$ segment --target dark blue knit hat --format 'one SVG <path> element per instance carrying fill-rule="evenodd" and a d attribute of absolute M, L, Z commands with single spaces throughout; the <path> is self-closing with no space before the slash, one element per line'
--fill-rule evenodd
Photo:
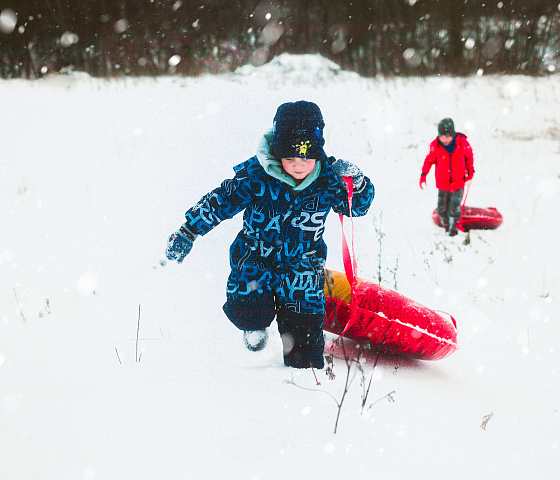
<path fill-rule="evenodd" d="M 279 106 L 274 118 L 273 137 L 271 145 L 273 155 L 278 159 L 295 157 L 322 160 L 325 155 L 323 148 L 325 142 L 323 135 L 324 122 L 320 109 L 315 103 L 303 101 L 285 103 Z"/>
<path fill-rule="evenodd" d="M 439 122 L 438 127 L 438 135 L 454 136 L 456 132 L 455 131 L 454 123 L 452 119 L 450 118 L 444 118 Z"/>

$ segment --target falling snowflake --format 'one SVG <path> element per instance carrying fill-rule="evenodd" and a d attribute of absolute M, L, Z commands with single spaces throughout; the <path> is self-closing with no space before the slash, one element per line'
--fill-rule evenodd
<path fill-rule="evenodd" d="M 129 28 L 129 24 L 128 20 L 124 19 L 121 19 L 116 22 L 115 23 L 113 27 L 115 32 L 119 34 L 124 32 Z"/>
<path fill-rule="evenodd" d="M 177 66 L 181 61 L 181 57 L 178 55 L 173 55 L 168 61 L 169 65 L 173 67 Z"/>
<path fill-rule="evenodd" d="M 3 10 L 0 14 L 0 31 L 5 34 L 9 34 L 13 32 L 17 23 L 17 14 L 13 10 L 8 8 Z"/>

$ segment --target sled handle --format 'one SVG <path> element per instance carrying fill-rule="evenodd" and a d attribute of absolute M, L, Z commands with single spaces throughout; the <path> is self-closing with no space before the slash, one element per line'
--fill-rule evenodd
<path fill-rule="evenodd" d="M 440 314 L 444 314 L 450 318 L 456 330 L 457 330 L 457 324 L 455 318 L 450 314 L 444 311 L 438 310 L 433 310 L 437 313 Z"/>

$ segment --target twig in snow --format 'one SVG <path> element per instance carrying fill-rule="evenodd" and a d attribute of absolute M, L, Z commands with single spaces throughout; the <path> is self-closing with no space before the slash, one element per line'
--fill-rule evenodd
<path fill-rule="evenodd" d="M 546 267 L 543 271 L 542 293 L 540 296 L 541 298 L 550 300 L 550 288 L 555 282 L 558 277 L 558 275 L 555 277 L 547 288 L 546 275 Z"/>
<path fill-rule="evenodd" d="M 138 355 L 138 342 L 139 336 L 140 318 L 140 306 L 139 304 L 138 315 L 137 333 L 136 340 L 136 362 L 139 362 L 140 360 L 139 356 Z"/>
<path fill-rule="evenodd" d="M 324 356 L 327 363 L 327 368 L 325 369 L 325 373 L 328 377 L 330 380 L 334 380 L 336 377 L 334 370 L 334 356 L 332 352 Z"/>
<path fill-rule="evenodd" d="M 304 387 L 298 384 L 294 381 L 293 377 L 293 375 L 291 380 L 286 379 L 282 382 L 284 383 L 292 385 L 300 389 L 315 392 L 321 392 L 326 394 L 334 400 L 337 405 L 339 405 L 339 404 L 336 398 L 329 392 L 325 390 L 316 388 Z"/>
<path fill-rule="evenodd" d="M 483 416 L 483 420 L 481 426 L 482 429 L 486 430 L 487 425 L 493 416 L 493 412 L 490 413 L 490 414 Z"/>
<path fill-rule="evenodd" d="M 374 216 L 373 220 L 375 231 L 379 246 L 378 261 L 378 284 L 381 285 L 382 281 L 382 241 L 385 235 L 382 230 L 382 213 L 380 213 L 379 218 L 379 225 L 376 220 Z"/>
<path fill-rule="evenodd" d="M 336 434 L 343 404 L 351 383 L 350 378 L 352 363 L 353 362 L 349 357 L 344 346 L 344 342 L 341 337 L 342 343 L 341 341 L 342 346 L 347 367 L 347 373 L 345 381 L 344 390 L 339 403 L 337 415 L 335 423 L 334 433 Z"/>
<path fill-rule="evenodd" d="M 117 348 L 115 347 L 116 354 L 119 361 L 119 364 L 122 364 Z"/>
<path fill-rule="evenodd" d="M 39 313 L 39 317 L 42 318 L 51 313 L 50 308 L 50 303 L 49 299 L 46 299 L 45 304 L 45 308 L 41 311 Z"/>
<path fill-rule="evenodd" d="M 397 283 L 397 275 L 399 259 L 397 257 L 396 262 L 396 264 L 394 270 L 390 270 L 393 274 L 394 290 L 398 290 Z"/>
<path fill-rule="evenodd" d="M 351 381 L 350 380 L 351 367 L 353 362 L 350 358 L 346 350 L 343 336 L 339 336 L 332 345 L 330 355 L 325 356 L 328 366 L 326 370 L 327 375 L 332 381 L 335 377 L 334 368 L 334 356 L 333 351 L 334 347 L 338 342 L 341 346 L 347 367 L 347 372 L 344 389 L 340 402 L 336 400 L 338 408 L 335 424 L 334 433 L 337 433 L 338 424 L 341 412 L 342 406 L 348 392 Z M 340 323 L 337 312 L 335 307 L 334 312 L 334 323 L 340 327 Z M 327 283 L 330 297 L 332 297 L 332 283 L 329 279 Z"/>
<path fill-rule="evenodd" d="M 317 385 L 321 385 L 320 381 L 318 379 L 314 368 L 313 367 L 312 365 L 311 368 Z"/>
<path fill-rule="evenodd" d="M 375 360 L 373 365 L 368 384 L 367 388 L 364 393 L 362 399 L 362 413 L 363 413 L 365 405 L 367 401 L 367 398 L 369 394 L 375 369 L 378 363 L 379 358 L 381 351 L 380 345 L 377 349 Z M 388 327 L 380 344 L 383 345 L 386 339 L 389 329 Z M 365 386 L 365 378 L 362 369 L 362 382 Z"/>
<path fill-rule="evenodd" d="M 436 273 L 431 267 L 429 262 L 428 258 L 425 258 L 423 262 L 426 265 L 428 273 L 432 276 L 434 281 L 436 285 L 440 285 L 439 284 Z M 431 255 L 433 255 L 433 252 L 430 252 Z"/>
<path fill-rule="evenodd" d="M 397 392 L 395 391 L 391 391 L 391 392 L 387 394 L 371 404 L 368 408 L 367 410 L 368 410 L 378 403 L 382 400 L 386 398 L 387 398 L 389 402 L 395 402 L 393 395 Z"/>
<path fill-rule="evenodd" d="M 15 288 L 13 288 L 14 295 L 19 311 L 21 317 L 23 322 L 26 323 L 26 319 L 24 315 L 23 310 L 21 306 L 17 292 Z"/>
<path fill-rule="evenodd" d="M 305 390 L 312 391 L 316 391 L 324 393 L 328 395 L 334 400 L 336 404 L 338 409 L 335 423 L 334 432 L 332 432 L 336 434 L 343 404 L 349 389 L 351 382 L 350 377 L 352 370 L 351 365 L 352 367 L 353 360 L 350 359 L 344 347 L 343 337 L 341 337 L 336 341 L 341 341 L 342 346 L 347 366 L 347 373 L 343 393 L 339 402 L 336 397 L 326 390 L 314 388 L 304 387 L 296 384 L 292 376 L 292 380 L 284 380 L 283 383 L 287 383 L 293 385 L 298 388 Z"/>
<path fill-rule="evenodd" d="M 442 241 L 439 241 L 435 243 L 435 245 L 436 250 L 441 250 L 444 256 L 444 257 L 443 261 L 449 264 L 452 264 L 453 258 L 452 254 L 450 250 L 446 244 Z"/>

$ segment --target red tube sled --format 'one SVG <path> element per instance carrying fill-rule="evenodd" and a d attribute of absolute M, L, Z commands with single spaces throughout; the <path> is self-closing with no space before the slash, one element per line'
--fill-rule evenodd
<path fill-rule="evenodd" d="M 487 230 L 495 229 L 501 225 L 503 221 L 502 215 L 493 207 L 481 208 L 464 206 L 462 210 L 461 216 L 457 226 L 460 231 L 467 232 L 474 229 Z M 432 214 L 433 221 L 438 227 L 443 227 L 443 224 L 437 213 L 437 209 L 435 209 Z"/>
<path fill-rule="evenodd" d="M 358 279 L 355 291 L 355 305 L 350 306 L 351 290 L 346 274 L 325 269 L 325 279 L 326 313 L 324 329 L 331 333 L 344 336 L 359 342 L 369 342 L 380 346 L 385 351 L 407 357 L 425 360 L 435 360 L 445 358 L 457 349 L 457 333 L 456 322 L 450 315 L 436 312 L 396 292 L 366 280 Z"/>

